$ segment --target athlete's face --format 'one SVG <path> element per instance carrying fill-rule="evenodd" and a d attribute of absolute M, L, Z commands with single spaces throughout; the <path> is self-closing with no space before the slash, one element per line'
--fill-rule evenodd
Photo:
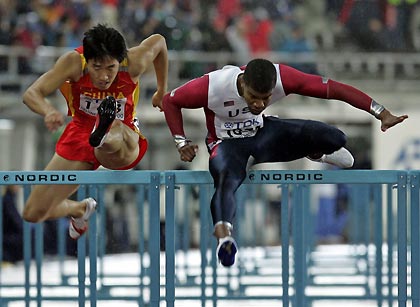
<path fill-rule="evenodd" d="M 260 93 L 254 90 L 249 86 L 247 86 L 243 81 L 243 91 L 242 95 L 246 102 L 248 106 L 251 113 L 255 115 L 257 115 L 264 111 L 268 105 L 268 104 L 271 99 L 272 95 L 272 91 L 270 91 L 266 93 Z"/>
<path fill-rule="evenodd" d="M 119 62 L 115 59 L 110 57 L 106 57 L 101 59 L 90 59 L 87 63 L 89 74 L 92 82 L 95 87 L 101 90 L 105 90 L 109 88 L 115 79 L 119 69 Z"/>

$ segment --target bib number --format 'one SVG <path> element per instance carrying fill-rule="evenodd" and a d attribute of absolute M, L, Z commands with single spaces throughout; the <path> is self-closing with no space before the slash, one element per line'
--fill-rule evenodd
<path fill-rule="evenodd" d="M 254 128 L 235 129 L 227 130 L 223 131 L 225 135 L 224 134 L 224 138 L 238 138 L 251 137 L 255 136 L 258 130 L 258 127 L 252 127 Z"/>
<path fill-rule="evenodd" d="M 81 95 L 80 100 L 80 105 L 79 110 L 80 110 L 92 116 L 96 116 L 97 114 L 97 109 L 103 99 L 97 99 Z M 117 108 L 116 119 L 123 120 L 125 116 L 125 105 L 127 101 L 127 99 L 126 98 L 116 99 L 117 104 Z"/>

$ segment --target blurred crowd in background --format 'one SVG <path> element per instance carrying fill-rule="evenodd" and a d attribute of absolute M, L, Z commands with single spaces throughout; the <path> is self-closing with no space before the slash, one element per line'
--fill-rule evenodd
<path fill-rule="evenodd" d="M 351 51 L 411 52 L 420 50 L 420 43 L 415 41 L 416 36 L 420 41 L 420 1 L 415 0 L 140 0 L 0 0 L 0 45 L 22 46 L 34 51 L 40 46 L 48 46 L 72 48 L 79 46 L 85 30 L 99 22 L 119 29 L 125 37 L 130 48 L 154 33 L 162 34 L 166 39 L 169 50 L 218 51 L 234 52 L 239 55 L 238 62 L 245 64 L 248 59 L 262 53 L 279 51 L 290 52 L 338 51 L 342 50 Z M 320 214 L 321 218 L 316 233 L 323 238 L 342 236 L 348 217 L 346 205 L 347 197 L 345 187 L 331 187 L 322 194 Z M 124 199 L 124 195 L 132 194 L 115 192 L 115 197 L 108 202 L 120 204 L 112 207 L 122 211 L 110 215 L 107 223 L 111 245 L 106 248 L 121 252 L 129 249 L 129 228 L 130 213 L 124 205 L 136 197 Z M 278 226 L 279 196 L 274 196 L 275 202 L 271 202 L 270 221 L 265 221 L 268 226 Z M 25 59 L 19 59 L 19 73 L 32 72 L 34 67 Z M 372 168 L 367 158 L 358 157 L 358 168 Z M 7 59 L 0 58 L 0 71 L 6 71 Z M 366 156 L 367 145 L 355 139 Z M 22 259 L 20 254 L 5 260 L 12 262 Z M 187 76 L 198 75 L 199 67 L 195 62 L 194 72 Z M 123 214 L 128 218 L 111 219 Z M 8 201 L 15 203 L 11 193 Z M 17 228 L 21 233 L 20 218 Z M 47 150 L 47 146 L 36 146 Z M 277 228 L 273 233 L 280 234 Z M 196 210 L 192 213 L 196 218 Z M 50 235 L 55 230 L 49 230 Z"/>
<path fill-rule="evenodd" d="M 414 13 L 419 0 L 257 0 L 109 0 L 0 0 L 0 45 L 19 45 L 34 49 L 41 45 L 63 47 L 75 47 L 80 45 L 83 34 L 91 25 L 100 22 L 118 28 L 125 36 L 130 47 L 153 33 L 159 33 L 165 36 L 170 50 L 236 51 L 252 55 L 269 51 L 297 51 L 328 50 L 346 48 L 364 51 L 411 51 L 415 49 L 412 38 L 416 25 L 413 25 Z"/>

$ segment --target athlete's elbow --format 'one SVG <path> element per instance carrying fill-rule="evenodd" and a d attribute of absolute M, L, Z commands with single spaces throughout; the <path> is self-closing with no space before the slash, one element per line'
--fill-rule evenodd
<path fill-rule="evenodd" d="M 166 53 L 167 51 L 167 46 L 165 37 L 160 34 L 153 34 L 156 35 L 156 44 L 159 48 L 160 52 L 162 52 L 162 51 Z"/>
<path fill-rule="evenodd" d="M 156 34 L 158 33 L 150 35 L 147 39 L 147 41 L 152 42 L 153 45 L 161 45 L 166 47 L 166 41 L 165 37 L 160 34 Z"/>
<path fill-rule="evenodd" d="M 36 97 L 43 96 L 38 90 L 32 87 L 30 87 L 23 93 L 22 98 L 22 100 L 25 105 L 30 108 L 37 103 L 36 98 Z"/>
<path fill-rule="evenodd" d="M 164 36 L 160 34 L 153 34 L 153 36 L 155 36 L 157 40 L 164 42 L 166 45 L 166 40 Z"/>
<path fill-rule="evenodd" d="M 22 102 L 27 106 L 28 106 L 30 97 L 30 90 L 28 89 L 23 93 L 22 98 Z"/>

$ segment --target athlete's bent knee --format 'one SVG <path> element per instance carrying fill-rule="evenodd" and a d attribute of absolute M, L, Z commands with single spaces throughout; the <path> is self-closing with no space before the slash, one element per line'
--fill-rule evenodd
<path fill-rule="evenodd" d="M 307 121 L 302 129 L 304 134 L 308 140 L 308 146 L 319 146 L 324 147 L 322 151 L 333 151 L 337 150 L 342 147 L 344 147 L 347 141 L 347 138 L 344 132 L 339 129 L 335 127 L 321 122 L 313 121 Z"/>
<path fill-rule="evenodd" d="M 334 132 L 332 139 L 331 137 L 331 142 L 338 148 L 344 147 L 347 142 L 347 137 L 345 134 L 345 133 L 338 129 L 336 129 L 335 134 Z"/>
<path fill-rule="evenodd" d="M 46 209 L 31 203 L 27 203 L 24 208 L 22 216 L 25 221 L 33 223 L 36 223 L 44 221 L 48 210 Z"/>

